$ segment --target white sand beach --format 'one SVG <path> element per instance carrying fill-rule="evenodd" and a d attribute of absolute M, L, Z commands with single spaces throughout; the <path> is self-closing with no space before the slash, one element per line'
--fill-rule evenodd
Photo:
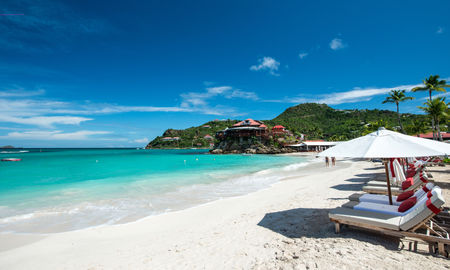
<path fill-rule="evenodd" d="M 419 246 L 419 252 L 408 251 L 407 244 L 375 234 L 346 228 L 338 235 L 334 233 L 334 227 L 328 218 L 328 210 L 344 203 L 349 195 L 361 190 L 363 183 L 371 179 L 374 172 L 380 172 L 373 163 L 364 161 L 354 162 L 343 162 L 338 160 L 336 168 L 325 168 L 322 163 L 311 166 L 305 176 L 280 182 L 267 189 L 239 197 L 229 198 L 181 211 L 151 217 L 135 222 L 121 225 L 107 226 L 41 236 L 31 235 L 12 235 L 4 234 L 0 236 L 0 269 L 317 269 L 450 269 L 450 260 L 428 254 L 427 246 Z M 431 168 L 436 180 L 449 178 L 445 168 Z"/>

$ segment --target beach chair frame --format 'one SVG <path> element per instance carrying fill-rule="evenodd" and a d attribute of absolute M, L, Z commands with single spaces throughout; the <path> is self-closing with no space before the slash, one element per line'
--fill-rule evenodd
<path fill-rule="evenodd" d="M 378 226 L 351 221 L 331 218 L 329 219 L 335 224 L 335 233 L 338 234 L 341 232 L 341 225 L 345 225 L 364 229 L 376 232 L 377 233 L 400 238 L 410 241 L 415 244 L 413 250 L 417 252 L 417 245 L 419 240 L 428 244 L 430 253 L 438 253 L 448 258 L 450 253 L 450 241 L 449 232 L 446 227 L 450 228 L 450 224 L 448 225 L 443 224 L 435 219 L 436 214 L 432 213 L 424 220 L 412 228 L 406 231 L 396 230 L 378 227 Z M 447 211 L 441 213 L 437 216 L 446 216 L 450 221 L 450 216 Z M 427 229 L 425 233 L 416 231 L 421 228 Z M 410 243 L 410 245 L 410 251 L 412 248 Z"/>

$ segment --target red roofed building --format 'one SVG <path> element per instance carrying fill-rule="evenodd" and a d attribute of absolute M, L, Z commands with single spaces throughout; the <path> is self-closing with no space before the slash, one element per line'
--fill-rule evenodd
<path fill-rule="evenodd" d="M 214 138 L 210 135 L 208 134 L 203 137 L 205 140 L 213 140 Z"/>
<path fill-rule="evenodd" d="M 286 133 L 286 130 L 284 126 L 280 125 L 277 125 L 272 128 L 272 133 L 275 134 L 282 134 Z"/>
<path fill-rule="evenodd" d="M 267 128 L 263 123 L 263 122 L 255 120 L 249 118 L 249 119 L 244 120 L 237 123 L 232 126 L 235 127 L 259 127 L 263 126 Z"/>
<path fill-rule="evenodd" d="M 219 140 L 224 138 L 229 137 L 239 138 L 241 142 L 246 138 L 254 137 L 259 138 L 263 137 L 267 138 L 269 134 L 267 126 L 263 122 L 256 120 L 251 119 L 247 119 L 234 124 L 232 127 L 216 133 L 216 136 Z"/>
<path fill-rule="evenodd" d="M 418 134 L 417 136 L 421 138 L 432 139 L 433 139 L 433 133 L 431 132 L 424 134 Z M 450 133 L 446 132 L 441 132 L 441 137 L 442 135 L 443 140 L 450 140 Z"/>

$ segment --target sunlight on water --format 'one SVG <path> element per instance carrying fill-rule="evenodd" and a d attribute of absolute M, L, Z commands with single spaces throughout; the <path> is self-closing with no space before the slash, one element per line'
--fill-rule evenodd
<path fill-rule="evenodd" d="M 151 215 L 189 207 L 221 198 L 244 194 L 266 187 L 280 179 L 279 170 L 285 171 L 296 170 L 306 164 L 307 158 L 290 156 L 252 155 L 210 155 L 204 150 L 147 150 L 125 149 L 41 149 L 21 149 L 21 152 L 13 151 L 6 153 L 0 153 L 0 158 L 22 158 L 21 162 L 0 162 L 0 232 L 57 232 L 107 224 L 114 224 L 128 222 Z"/>

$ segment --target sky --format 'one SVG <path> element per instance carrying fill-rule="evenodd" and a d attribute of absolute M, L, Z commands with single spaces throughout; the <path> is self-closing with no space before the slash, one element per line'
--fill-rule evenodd
<path fill-rule="evenodd" d="M 450 1 L 185 1 L 114 1 L 2 0 L 0 5 L 0 144 L 20 147 L 141 147 L 169 128 L 183 129 L 216 119 L 272 119 L 289 107 L 306 102 L 325 103 L 336 109 L 395 109 L 395 105 L 381 103 L 391 89 L 410 89 L 421 84 L 422 80 L 430 75 L 438 74 L 445 79 L 450 78 L 450 19 L 448 15 Z M 427 93 L 407 93 L 416 99 L 400 105 L 401 112 L 421 113 L 417 107 L 426 101 Z"/>

